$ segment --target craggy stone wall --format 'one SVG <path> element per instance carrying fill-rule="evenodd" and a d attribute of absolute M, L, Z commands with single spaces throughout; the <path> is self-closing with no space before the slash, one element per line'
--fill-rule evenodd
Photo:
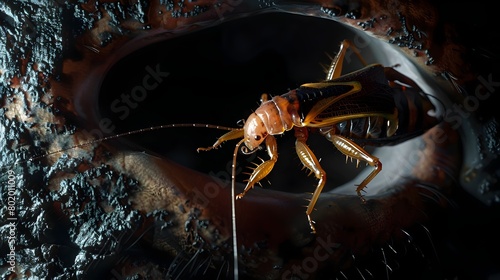
<path fill-rule="evenodd" d="M 367 193 L 368 203 L 363 206 L 355 195 L 324 191 L 314 213 L 319 234 L 311 236 L 303 211 L 311 185 L 299 181 L 279 183 L 251 191 L 237 206 L 240 276 L 277 278 L 346 275 L 356 278 L 358 274 L 390 275 L 392 279 L 415 273 L 435 273 L 451 278 L 462 274 L 497 273 L 496 259 L 495 230 L 491 229 L 498 206 L 498 155 L 500 151 L 495 91 L 498 87 L 498 56 L 490 13 L 478 3 L 466 5 L 420 1 L 344 1 L 338 6 L 335 1 L 139 1 L 51 1 L 11 1 L 0 4 L 0 111 L 1 194 L 2 272 L 5 278 L 110 278 L 133 277 L 152 278 L 233 277 L 232 239 L 229 184 L 230 170 L 216 162 L 209 169 L 217 172 L 198 172 L 191 162 L 205 155 L 190 155 L 181 147 L 194 139 L 199 146 L 210 144 L 214 138 L 199 131 L 167 152 L 151 151 L 129 140 L 117 139 L 71 148 L 76 145 L 127 130 L 128 123 L 118 131 L 118 122 L 107 118 L 101 110 L 100 91 L 107 72 L 129 54 L 160 42 L 167 42 L 241 18 L 256 18 L 257 14 L 273 11 L 314 16 L 395 46 L 414 63 L 444 103 L 444 123 L 409 145 L 390 152 L 389 161 L 394 163 L 382 183 L 380 193 Z M 194 77 L 179 76 L 182 67 L 164 69 L 162 64 L 154 62 L 129 69 L 137 73 L 141 83 L 118 78 L 117 84 L 130 82 L 131 99 L 118 99 L 130 109 L 143 100 L 142 89 L 153 90 L 180 80 L 179 85 L 202 83 L 202 88 L 184 95 L 174 93 L 161 108 L 171 114 L 160 123 L 208 121 L 230 126 L 235 123 L 227 110 L 248 116 L 263 87 L 249 88 L 260 80 L 268 87 L 279 80 L 279 76 L 267 76 L 288 70 L 272 67 L 280 62 L 276 55 L 300 45 L 322 45 L 324 37 L 304 35 L 264 57 L 270 64 L 248 72 L 239 68 L 231 78 L 221 79 L 217 71 L 205 68 L 196 55 L 179 51 L 153 54 L 161 61 L 188 61 Z M 246 43 L 238 28 L 228 28 L 225 36 L 241 36 L 240 53 L 258 53 L 251 41 Z M 310 62 L 317 49 L 290 55 L 283 66 L 297 61 Z M 228 84 L 237 89 L 250 89 L 250 93 L 233 94 L 224 104 L 222 91 Z M 309 74 L 309 68 L 293 67 L 298 76 Z M 182 138 L 182 132 L 166 133 L 166 138 Z M 275 171 L 286 176 L 296 172 L 288 168 Z M 283 80 L 293 87 L 306 80 Z M 231 161 L 232 145 L 228 143 L 229 151 L 223 165 Z M 197 53 L 214 46 L 199 44 Z M 366 47 L 366 52 L 381 53 L 385 51 Z M 342 173 L 345 165 L 335 165 L 337 173 Z M 468 253 L 471 246 L 477 248 L 476 255 Z M 285 161 L 287 150 L 280 151 L 280 157 Z M 439 258 L 427 265 L 428 256 Z M 452 12 L 447 5 L 454 5 L 458 12 Z M 341 34 L 332 28 L 332 37 Z M 413 252 L 404 258 L 402 252 Z"/>

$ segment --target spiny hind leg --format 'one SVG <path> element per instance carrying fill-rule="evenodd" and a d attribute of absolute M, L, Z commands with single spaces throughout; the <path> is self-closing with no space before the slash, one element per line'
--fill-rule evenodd
<path fill-rule="evenodd" d="M 368 184 L 382 169 L 382 164 L 378 158 L 371 155 L 358 145 L 350 140 L 344 137 L 337 135 L 331 135 L 330 141 L 334 144 L 337 149 L 347 156 L 355 159 L 359 162 L 360 161 L 364 161 L 371 166 L 374 167 L 373 171 L 357 186 L 356 191 L 363 203 L 367 203 L 361 192 Z"/>
<path fill-rule="evenodd" d="M 327 72 L 326 80 L 331 80 L 337 78 L 341 76 L 342 69 L 343 67 L 343 63 L 347 50 L 347 49 L 351 48 L 360 61 L 362 62 L 365 67 L 367 64 L 362 56 L 359 51 L 352 42 L 352 41 L 346 39 L 341 42 L 341 43 L 339 51 L 333 59 Z"/>

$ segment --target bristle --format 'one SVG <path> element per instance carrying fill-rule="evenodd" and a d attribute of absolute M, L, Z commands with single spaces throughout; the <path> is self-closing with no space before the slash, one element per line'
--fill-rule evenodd
<path fill-rule="evenodd" d="M 329 68 L 329 67 L 321 63 L 320 65 L 322 69 L 325 74 L 328 74 Z"/>
<path fill-rule="evenodd" d="M 328 52 L 325 52 L 326 55 L 330 60 L 332 63 L 334 60 L 333 56 L 332 58 L 331 56 Z"/>

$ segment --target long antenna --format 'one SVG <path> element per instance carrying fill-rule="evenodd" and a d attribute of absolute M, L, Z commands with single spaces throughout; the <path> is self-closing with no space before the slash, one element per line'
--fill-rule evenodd
<path fill-rule="evenodd" d="M 232 180 L 231 187 L 231 215 L 232 223 L 233 245 L 233 257 L 234 267 L 233 271 L 234 275 L 234 280 L 238 280 L 239 275 L 238 262 L 238 252 L 237 237 L 236 214 L 235 200 L 236 196 L 235 191 L 235 182 L 236 162 L 237 154 L 239 149 L 241 145 L 245 140 L 244 138 L 238 142 L 235 147 L 233 155 L 232 169 L 231 182 Z"/>
<path fill-rule="evenodd" d="M 140 129 L 118 134 L 96 139 L 80 144 L 74 145 L 69 147 L 46 153 L 45 154 L 32 157 L 26 160 L 20 160 L 16 161 L 11 165 L 13 166 L 43 158 L 52 155 L 60 153 L 77 148 L 79 148 L 106 141 L 126 136 L 157 130 L 168 128 L 183 127 L 207 128 L 232 131 L 239 128 L 234 128 L 228 127 L 209 124 L 192 123 L 190 124 L 171 124 L 155 126 Z M 4 168 L 5 166 L 0 167 Z"/>
<path fill-rule="evenodd" d="M 12 166 L 32 161 L 67 151 L 72 149 L 79 148 L 102 142 L 122 137 L 168 128 L 184 127 L 207 128 L 231 131 L 240 129 L 242 129 L 209 124 L 192 123 L 188 124 L 171 124 L 155 126 L 135 130 L 92 140 L 81 144 L 74 145 L 69 147 L 46 153 L 42 155 L 32 157 L 26 160 L 19 160 L 13 163 Z M 236 159 L 239 148 L 244 141 L 243 138 L 236 146 L 233 155 L 232 170 L 231 209 L 232 228 L 233 240 L 234 278 L 234 280 L 238 280 L 239 275 L 238 264 L 238 250 L 236 228 L 235 185 Z"/>

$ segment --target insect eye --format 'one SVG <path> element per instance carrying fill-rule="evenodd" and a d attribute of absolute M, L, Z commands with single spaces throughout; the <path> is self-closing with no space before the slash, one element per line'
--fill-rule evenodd
<path fill-rule="evenodd" d="M 257 141 L 259 141 L 261 138 L 261 136 L 259 135 L 257 135 L 253 138 Z"/>

